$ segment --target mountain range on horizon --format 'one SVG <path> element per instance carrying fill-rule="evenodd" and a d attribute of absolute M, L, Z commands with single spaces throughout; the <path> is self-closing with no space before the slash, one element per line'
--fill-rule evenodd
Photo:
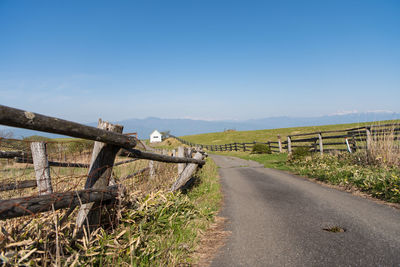
<path fill-rule="evenodd" d="M 244 120 L 238 121 L 228 120 L 212 121 L 188 119 L 165 119 L 154 117 L 150 117 L 143 119 L 135 119 L 135 118 L 113 122 L 124 126 L 124 132 L 137 132 L 140 139 L 147 139 L 151 133 L 156 129 L 160 131 L 170 131 L 171 134 L 178 136 L 215 132 L 221 132 L 228 129 L 233 129 L 238 131 L 282 128 L 308 126 L 318 126 L 322 125 L 369 122 L 400 119 L 400 113 L 390 112 L 367 112 L 365 113 L 356 113 L 332 115 L 328 115 L 316 117 L 294 117 L 286 116 Z M 0 126 L 0 130 L 5 129 L 13 132 L 13 137 L 18 138 L 34 135 L 40 135 L 53 138 L 64 136 L 52 134 L 10 127 Z M 86 124 L 90 126 L 97 126 L 96 122 Z"/>

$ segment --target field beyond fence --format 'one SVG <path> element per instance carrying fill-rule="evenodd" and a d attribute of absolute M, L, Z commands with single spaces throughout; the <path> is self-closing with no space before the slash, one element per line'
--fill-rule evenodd
<path fill-rule="evenodd" d="M 277 135 L 276 140 L 267 140 L 263 142 L 258 141 L 248 142 L 235 142 L 231 143 L 214 145 L 208 144 L 200 144 L 188 141 L 179 137 L 170 135 L 183 143 L 192 146 L 196 146 L 204 148 L 210 151 L 246 151 L 251 152 L 255 144 L 266 144 L 272 153 L 281 153 L 286 152 L 290 154 L 295 148 L 304 148 L 311 152 L 327 153 L 332 152 L 347 152 L 352 153 L 358 150 L 370 150 L 375 142 L 389 138 L 394 141 L 398 141 L 400 137 L 400 123 L 385 124 L 367 125 L 345 129 L 322 131 L 294 134 L 286 136 Z"/>

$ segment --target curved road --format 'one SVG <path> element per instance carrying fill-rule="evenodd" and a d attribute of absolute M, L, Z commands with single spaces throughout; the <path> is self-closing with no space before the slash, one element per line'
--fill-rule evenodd
<path fill-rule="evenodd" d="M 400 266 L 400 211 L 388 206 L 314 183 L 302 178 L 279 171 L 265 168 L 255 162 L 230 157 L 210 155 L 220 168 L 220 173 L 224 198 L 224 206 L 221 215 L 228 218 L 227 229 L 232 232 L 225 245 L 213 260 L 210 266 Z M 336 226 L 344 230 L 344 232 L 330 232 L 322 229 L 330 229 Z"/>

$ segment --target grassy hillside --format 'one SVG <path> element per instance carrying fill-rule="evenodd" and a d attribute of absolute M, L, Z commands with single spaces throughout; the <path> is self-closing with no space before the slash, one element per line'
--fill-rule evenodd
<path fill-rule="evenodd" d="M 181 138 L 194 143 L 199 144 L 204 144 L 215 145 L 238 142 L 248 142 L 259 141 L 257 142 L 276 141 L 277 139 L 277 135 L 280 134 L 284 138 L 289 135 L 319 131 L 338 130 L 346 129 L 351 128 L 368 125 L 384 124 L 389 123 L 400 123 L 400 120 L 394 120 L 392 121 L 369 122 L 361 123 L 344 124 L 328 125 L 320 126 L 298 127 L 284 128 L 264 130 L 244 131 L 221 132 L 213 133 L 209 133 L 196 135 L 182 136 Z"/>

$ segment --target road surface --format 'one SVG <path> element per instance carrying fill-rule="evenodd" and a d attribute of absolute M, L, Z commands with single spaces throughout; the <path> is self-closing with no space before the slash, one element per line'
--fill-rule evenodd
<path fill-rule="evenodd" d="M 228 219 L 226 229 L 232 232 L 225 245 L 213 260 L 210 266 L 400 266 L 400 210 L 345 192 L 322 186 L 300 177 L 276 170 L 264 168 L 256 162 L 230 157 L 210 155 L 220 168 L 220 172 L 224 202 L 222 216 Z M 345 232 L 330 232 L 323 229 L 343 229 Z"/>

